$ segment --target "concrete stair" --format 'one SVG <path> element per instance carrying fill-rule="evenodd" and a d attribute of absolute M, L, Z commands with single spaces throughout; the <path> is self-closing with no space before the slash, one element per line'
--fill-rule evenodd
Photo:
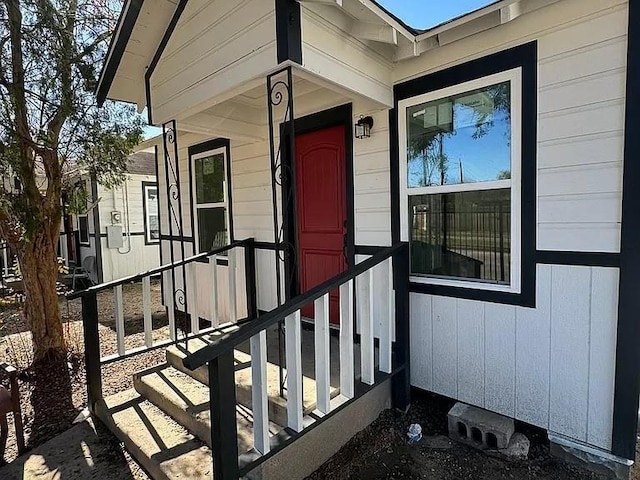
<path fill-rule="evenodd" d="M 195 381 L 189 376 L 168 365 L 164 365 L 134 374 L 134 387 L 137 392 L 186 429 L 210 447 L 211 443 L 210 431 L 211 425 L 210 418 L 209 387 L 199 382 Z M 238 450 L 241 455 L 251 449 L 253 445 L 253 419 L 251 409 L 237 406 Z M 270 429 L 273 436 L 283 428 L 272 422 Z"/>
<path fill-rule="evenodd" d="M 169 347 L 166 351 L 167 362 L 175 369 L 190 376 L 204 385 L 208 385 L 208 371 L 205 365 L 193 371 L 188 370 L 183 363 L 184 358 L 189 354 L 195 352 L 209 343 L 207 338 L 188 341 L 188 347 L 183 343 Z M 251 387 L 252 383 L 250 366 L 251 358 L 249 354 L 244 352 L 248 350 L 248 344 L 246 349 L 240 350 L 235 350 L 234 354 L 236 369 L 236 398 L 238 403 L 251 410 Z M 269 401 L 269 419 L 276 424 L 286 426 L 287 422 L 286 400 L 279 395 L 279 387 L 278 383 L 279 369 L 277 365 L 267 362 L 267 376 L 269 380 L 267 390 Z M 303 375 L 303 411 L 306 416 L 316 408 L 316 387 L 315 380 Z M 332 388 L 331 393 L 333 399 L 339 392 L 339 388 Z M 286 368 L 284 372 L 286 378 Z"/>
<path fill-rule="evenodd" d="M 203 480 L 212 478 L 212 452 L 206 445 L 140 395 L 133 388 L 106 398 L 96 404 L 96 414 L 123 443 L 128 450 L 155 480 Z"/>

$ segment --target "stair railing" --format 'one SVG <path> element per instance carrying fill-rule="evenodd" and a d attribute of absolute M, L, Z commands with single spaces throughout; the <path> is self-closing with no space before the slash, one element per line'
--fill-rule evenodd
<path fill-rule="evenodd" d="M 186 357 L 183 365 L 192 370 L 208 364 L 210 395 L 210 410 L 214 479 L 219 480 L 237 480 L 282 448 L 361 396 L 375 385 L 391 377 L 393 405 L 403 410 L 409 403 L 409 251 L 406 242 L 382 249 L 359 264 L 229 333 L 224 334 L 212 343 Z M 267 330 L 285 319 L 287 429 L 272 439 L 269 432 L 267 381 Z M 252 386 L 252 405 L 254 436 L 254 451 L 238 459 L 234 350 L 246 341 L 250 341 Z M 302 392 L 301 308 L 312 302 L 315 310 L 314 328 L 317 410 L 312 416 L 304 417 Z M 339 334 L 340 356 L 340 394 L 332 400 L 330 389 L 329 293 L 337 289 L 339 294 L 340 327 Z M 360 345 L 360 379 L 356 382 L 354 368 L 354 345 L 358 340 Z M 374 335 L 374 318 L 379 318 L 378 345 L 378 368 L 376 372 L 376 351 Z M 360 326 L 359 335 L 353 335 L 356 315 Z M 385 306 L 374 310 L 376 302 Z"/>
<path fill-rule="evenodd" d="M 180 340 L 187 340 L 245 323 L 257 317 L 256 272 L 255 243 L 253 238 L 234 242 L 226 246 L 155 268 L 142 273 L 117 280 L 93 286 L 85 290 L 74 292 L 66 296 L 70 300 L 80 298 L 82 302 L 82 318 L 84 331 L 85 365 L 88 393 L 88 406 L 90 411 L 94 411 L 95 403 L 103 398 L 102 387 L 102 366 L 153 350 L 166 347 Z M 125 326 L 123 292 L 123 286 L 138 282 L 142 283 L 142 295 L 144 344 L 128 350 L 125 343 Z M 109 290 L 113 291 L 116 344 L 116 352 L 102 357 L 99 331 L 98 294 Z M 153 337 L 153 327 L 151 305 L 151 277 L 162 276 L 163 289 L 169 290 L 163 299 L 167 312 L 169 328 L 169 339 L 155 341 Z M 210 269 L 211 285 L 211 310 L 208 318 L 212 326 L 205 329 L 200 329 L 200 318 L 198 313 L 196 265 L 207 260 Z M 219 292 L 218 287 L 218 259 L 227 258 L 229 291 L 229 321 L 223 324 L 219 324 L 218 311 Z M 244 250 L 244 269 L 246 292 L 246 317 L 238 319 L 236 312 L 236 281 L 237 277 L 236 258 L 239 250 Z M 190 317 L 190 331 L 180 338 L 177 333 L 176 316 L 177 311 Z M 186 269 L 186 285 L 172 285 L 170 271 L 179 268 Z M 174 293 L 180 289 L 180 295 L 188 296 L 188 311 L 180 312 L 180 302 L 173 302 L 179 296 Z"/>

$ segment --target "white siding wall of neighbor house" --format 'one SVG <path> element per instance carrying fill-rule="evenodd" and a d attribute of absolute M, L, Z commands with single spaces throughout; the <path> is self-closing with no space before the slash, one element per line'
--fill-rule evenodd
<path fill-rule="evenodd" d="M 606 450 L 611 448 L 617 317 L 618 268 L 547 265 L 537 265 L 536 309 L 417 294 L 411 294 L 412 385 L 502 413 Z M 416 77 L 536 39 L 538 43 L 538 201 L 537 249 L 544 250 L 602 252 L 619 252 L 620 234 L 626 54 L 627 2 L 619 0 L 585 1 L 567 0 L 529 14 L 497 28 L 439 48 L 414 60 L 401 63 L 396 70 L 396 82 Z"/>
<path fill-rule="evenodd" d="M 103 275 L 103 280 L 108 281 L 139 273 L 160 265 L 159 250 L 158 244 L 146 245 L 144 235 L 145 225 L 142 182 L 156 183 L 156 176 L 135 174 L 128 174 L 126 184 L 126 191 L 124 186 L 111 190 L 98 185 L 98 197 L 102 199 L 98 204 L 100 223 L 100 234 Z M 111 225 L 111 211 L 121 211 L 123 233 L 127 234 L 127 227 L 133 235 L 123 238 L 123 247 L 119 249 L 109 249 L 106 236 L 107 232 L 106 226 Z"/>
<path fill-rule="evenodd" d="M 152 94 L 151 98 L 154 121 L 160 123 L 177 117 L 178 112 L 185 115 L 206 108 L 206 103 L 222 93 L 255 78 L 263 78 L 264 72 L 276 65 L 275 25 L 274 2 L 261 0 L 191 0 L 187 5 L 150 80 Z"/>

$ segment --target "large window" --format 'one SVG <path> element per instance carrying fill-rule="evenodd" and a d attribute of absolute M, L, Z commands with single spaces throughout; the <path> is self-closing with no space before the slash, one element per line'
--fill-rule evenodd
<path fill-rule="evenodd" d="M 158 189 L 157 184 L 148 182 L 143 182 L 144 220 L 145 243 L 150 244 L 159 243 L 160 239 L 159 217 L 158 204 Z"/>
<path fill-rule="evenodd" d="M 410 242 L 412 279 L 417 282 L 491 289 L 517 292 L 520 288 L 520 178 L 521 72 L 518 68 L 403 100 L 399 104 L 399 132 L 400 136 L 402 207 L 407 214 L 402 215 L 404 239 Z"/>
<path fill-rule="evenodd" d="M 199 252 L 206 252 L 223 246 L 228 243 L 228 226 L 226 160 L 226 147 L 215 150 L 199 153 L 191 157 L 193 163 L 194 201 L 195 223 L 197 243 Z"/>

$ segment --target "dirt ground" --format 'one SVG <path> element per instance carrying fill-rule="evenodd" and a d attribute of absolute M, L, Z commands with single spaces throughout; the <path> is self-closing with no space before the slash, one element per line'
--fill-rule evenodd
<path fill-rule="evenodd" d="M 491 457 L 484 453 L 467 446 L 449 441 L 447 434 L 446 414 L 454 402 L 432 395 L 415 393 L 411 408 L 406 415 L 390 410 L 385 411 L 372 425 L 358 434 L 333 457 L 306 480 L 416 480 L 420 479 L 443 480 L 505 480 L 509 479 L 524 480 L 600 480 L 605 478 L 562 462 L 549 455 L 546 435 L 543 431 L 517 424 L 516 430 L 525 434 L 532 443 L 528 461 L 511 462 Z M 410 445 L 406 434 L 411 423 L 418 423 L 422 426 L 424 437 L 420 442 Z"/>
<path fill-rule="evenodd" d="M 80 300 L 68 301 L 61 296 L 60 306 L 64 324 L 65 337 L 70 351 L 68 380 L 56 382 L 51 380 L 61 378 L 61 373 L 47 372 L 40 383 L 28 368 L 32 360 L 31 337 L 19 307 L 5 304 L 0 311 L 0 360 L 15 366 L 20 370 L 20 384 L 21 404 L 28 448 L 34 448 L 69 428 L 78 414 L 86 405 L 86 385 L 83 358 L 83 332 Z M 159 349 L 102 367 L 104 396 L 132 387 L 132 373 L 164 362 L 164 350 Z M 132 284 L 123 287 L 125 330 L 125 346 L 129 349 L 144 345 L 142 301 L 141 284 Z M 112 293 L 108 291 L 98 294 L 99 330 L 101 353 L 105 356 L 116 352 L 116 337 L 113 310 L 114 305 Z M 161 305 L 160 282 L 151 282 L 154 342 L 169 339 L 168 321 Z M 10 418 L 10 432 L 4 462 L 10 462 L 18 456 L 12 420 Z M 71 391 L 70 399 L 67 390 Z"/>

